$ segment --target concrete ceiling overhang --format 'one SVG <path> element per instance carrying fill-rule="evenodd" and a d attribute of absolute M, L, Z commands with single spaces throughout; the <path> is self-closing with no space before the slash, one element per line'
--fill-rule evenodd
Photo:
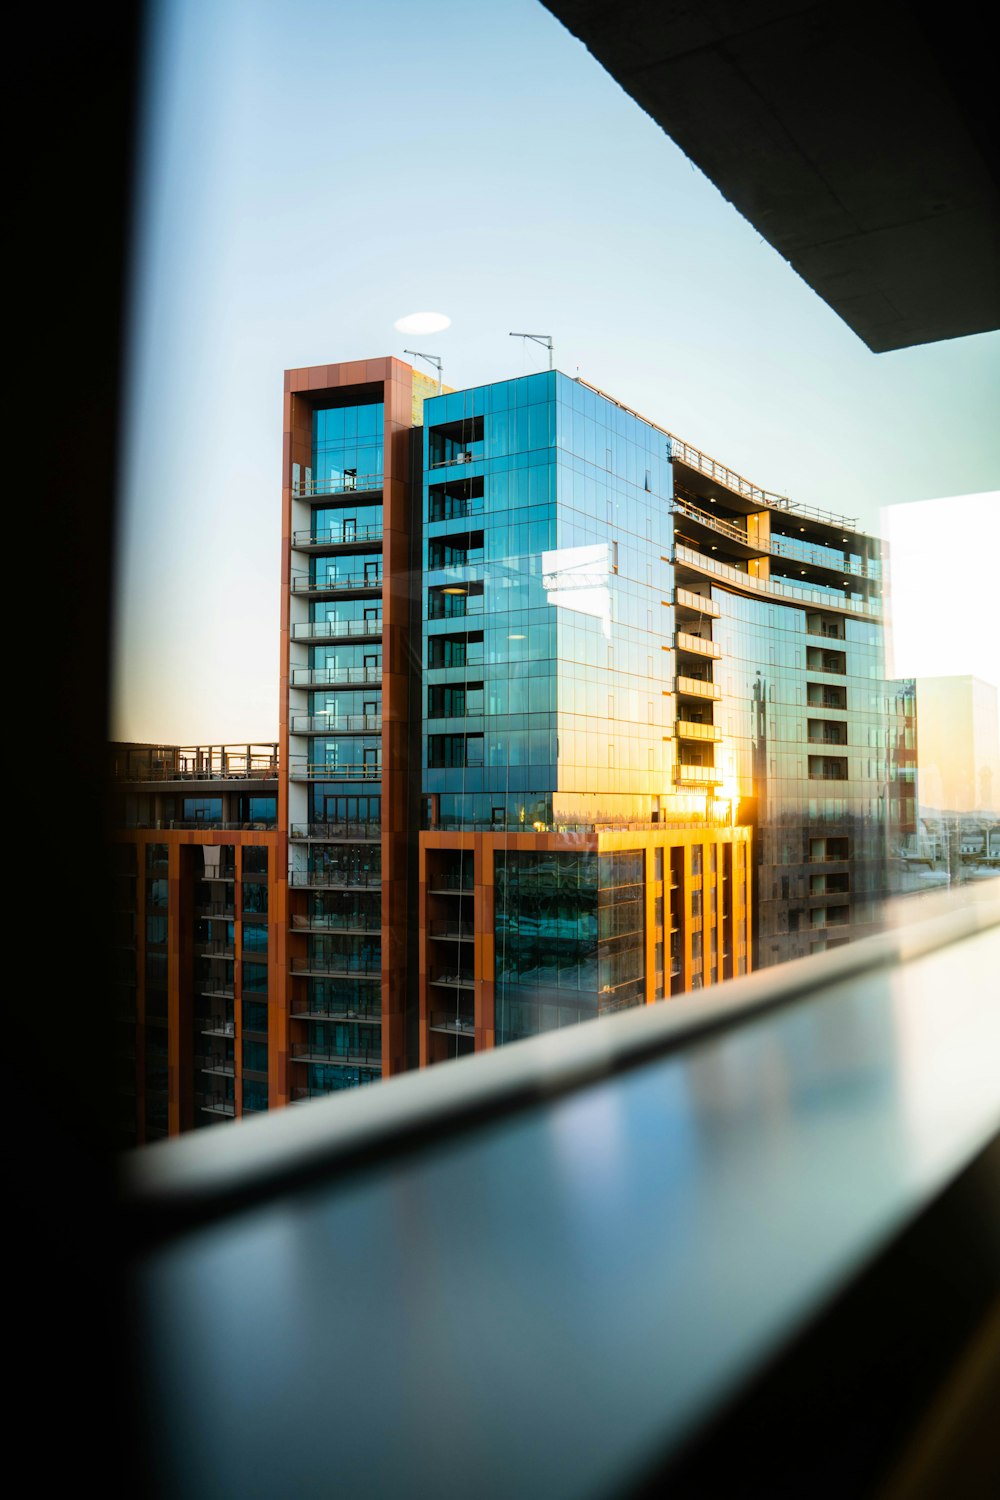
<path fill-rule="evenodd" d="M 877 353 L 1000 327 L 1000 198 L 996 144 L 996 72 L 981 5 L 959 3 L 933 9 L 921 0 L 882 0 L 836 4 L 781 0 L 543 0 L 550 9 L 837 314 Z"/>

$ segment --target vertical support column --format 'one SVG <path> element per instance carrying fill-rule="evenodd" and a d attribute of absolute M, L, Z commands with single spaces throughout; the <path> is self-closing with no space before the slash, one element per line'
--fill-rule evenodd
<path fill-rule="evenodd" d="M 506 835 L 476 834 L 475 838 L 474 861 L 474 928 L 475 1022 L 475 1051 L 492 1049 L 496 1042 L 495 1002 L 496 996 L 495 952 L 495 894 L 494 861 L 496 849 L 507 847 Z"/>
<path fill-rule="evenodd" d="M 175 834 L 168 843 L 167 990 L 168 1117 L 168 1131 L 170 1135 L 177 1135 L 182 1128 L 181 1096 L 182 1086 L 181 1070 L 182 1066 L 180 1038 L 181 1016 L 180 990 L 181 944 L 181 881 L 180 874 L 181 850 Z"/>
<path fill-rule="evenodd" d="M 766 510 L 747 515 L 747 536 L 750 544 L 769 551 L 771 542 L 770 512 Z M 770 579 L 770 565 L 769 556 L 757 559 L 750 559 L 747 566 L 749 575 L 765 580 Z"/>

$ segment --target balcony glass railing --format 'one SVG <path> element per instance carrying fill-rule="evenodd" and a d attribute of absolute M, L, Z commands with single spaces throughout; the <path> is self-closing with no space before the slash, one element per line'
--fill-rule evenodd
<path fill-rule="evenodd" d="M 379 871 L 347 869 L 327 869 L 323 870 L 292 870 L 289 875 L 289 884 L 295 888 L 311 889 L 346 888 L 375 888 L 381 886 L 381 875 Z"/>
<path fill-rule="evenodd" d="M 323 1003 L 307 1000 L 305 1001 L 293 1001 L 290 1012 L 292 1019 L 341 1022 L 346 1021 L 377 1025 L 382 1025 L 381 1007 L 377 1004 L 367 1005 L 346 1000 Z"/>
<path fill-rule="evenodd" d="M 444 1032 L 451 1034 L 467 1036 L 472 1040 L 475 1030 L 475 1023 L 474 1016 L 468 1013 L 432 1012 L 429 1019 L 429 1030 Z"/>
<path fill-rule="evenodd" d="M 771 579 L 762 579 L 677 543 L 674 558 L 675 562 L 712 575 L 741 590 L 758 595 L 802 605 L 812 603 L 841 612 L 870 619 L 882 618 L 881 600 L 868 600 L 857 597 L 847 597 L 836 591 L 797 587 Z"/>
<path fill-rule="evenodd" d="M 382 680 L 382 668 L 381 664 L 372 666 L 345 667 L 337 668 L 293 668 L 291 680 L 293 686 L 310 687 L 330 687 L 348 685 L 380 684 Z"/>
<path fill-rule="evenodd" d="M 291 959 L 290 970 L 293 977 L 314 975 L 335 977 L 370 976 L 380 975 L 382 967 L 381 955 L 330 954 L 301 959 Z"/>
<path fill-rule="evenodd" d="M 327 1047 L 315 1042 L 292 1043 L 292 1061 L 300 1063 L 318 1063 L 342 1066 L 381 1067 L 382 1057 L 381 1049 L 373 1049 L 363 1048 L 351 1050 L 337 1047 Z"/>
<path fill-rule="evenodd" d="M 374 637 L 382 635 L 383 621 L 381 616 L 373 619 L 363 619 L 312 621 L 294 623 L 292 629 L 292 638 L 296 640 L 321 640 L 346 639 L 354 637 Z"/>
<path fill-rule="evenodd" d="M 319 595 L 341 592 L 359 592 L 381 590 L 383 575 L 381 570 L 360 572 L 311 578 L 307 576 L 292 577 L 291 585 L 293 594 Z"/>
<path fill-rule="evenodd" d="M 704 785 L 721 784 L 723 778 L 721 772 L 715 768 L 696 765 L 676 764 L 674 770 L 674 779 L 676 784 L 691 784 Z"/>
<path fill-rule="evenodd" d="M 719 618 L 721 613 L 719 605 L 704 595 L 696 593 L 678 586 L 675 591 L 675 602 L 677 606 L 696 611 L 701 614 L 714 618 Z"/>
<path fill-rule="evenodd" d="M 379 820 L 342 820 L 344 821 L 301 824 L 293 824 L 290 829 L 290 837 L 294 840 L 336 841 L 341 840 L 371 840 L 379 838 L 381 834 L 381 824 Z"/>
<path fill-rule="evenodd" d="M 293 533 L 292 547 L 304 550 L 314 547 L 329 546 L 346 546 L 378 542 L 383 539 L 383 527 L 381 523 L 359 525 L 345 522 L 340 525 L 317 530 L 300 530 Z"/>
<path fill-rule="evenodd" d="M 293 762 L 290 768 L 290 778 L 294 780 L 313 780 L 334 781 L 357 780 L 379 780 L 382 774 L 380 761 L 375 763 L 362 762 L 331 764 L 320 762 Z"/>
<path fill-rule="evenodd" d="M 319 496 L 381 490 L 383 485 L 383 475 L 378 473 L 344 475 L 326 479 L 300 479 L 292 484 L 292 493 L 297 497 Z"/>
<path fill-rule="evenodd" d="M 308 715 L 293 715 L 291 719 L 291 728 L 293 733 L 313 733 L 330 734 L 360 732 L 380 733 L 382 726 L 382 714 L 339 715 L 332 712 L 328 714 Z"/>
<path fill-rule="evenodd" d="M 722 732 L 720 728 L 711 724 L 705 724 L 684 720 L 677 720 L 675 724 L 675 731 L 678 738 L 713 741 L 717 742 L 721 740 Z"/>
<path fill-rule="evenodd" d="M 436 939 L 470 941 L 474 940 L 475 933 L 472 923 L 445 919 L 430 921 L 427 926 L 429 936 Z"/>
<path fill-rule="evenodd" d="M 721 649 L 713 640 L 683 631 L 676 631 L 675 636 L 675 648 L 688 653 L 715 659 L 721 657 Z"/>
<path fill-rule="evenodd" d="M 678 676 L 675 681 L 675 689 L 678 694 L 711 699 L 719 699 L 722 695 L 721 687 L 711 682 L 685 676 Z"/>

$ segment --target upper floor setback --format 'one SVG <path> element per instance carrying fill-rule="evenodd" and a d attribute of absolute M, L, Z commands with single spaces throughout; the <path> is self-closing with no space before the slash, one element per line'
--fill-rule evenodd
<path fill-rule="evenodd" d="M 338 512 L 344 504 L 377 505 L 388 473 L 389 427 L 399 433 L 409 415 L 413 429 L 425 425 L 423 476 L 430 489 L 427 522 L 464 519 L 483 511 L 482 466 L 497 457 L 561 446 L 556 423 L 546 412 L 567 386 L 585 392 L 637 424 L 628 437 L 640 443 L 656 434 L 654 466 L 645 470 L 645 489 L 676 495 L 681 503 L 729 524 L 758 546 L 766 530 L 766 547 L 772 558 L 878 580 L 881 543 L 859 529 L 857 520 L 765 489 L 590 382 L 553 371 L 437 395 L 433 384 L 401 361 L 389 358 L 288 372 L 285 385 L 293 404 L 285 421 L 290 442 L 288 481 L 294 497 L 315 502 L 325 500 L 336 508 L 308 530 L 297 526 L 292 546 L 313 551 L 355 546 L 362 538 L 354 528 L 368 524 L 377 527 L 376 512 L 345 522 Z M 511 414 L 524 407 L 524 437 L 500 419 L 500 407 Z M 401 478 L 414 477 L 400 455 L 393 468 Z M 608 450 L 608 465 L 619 460 L 613 444 Z M 424 402 L 431 399 L 425 421 Z"/>

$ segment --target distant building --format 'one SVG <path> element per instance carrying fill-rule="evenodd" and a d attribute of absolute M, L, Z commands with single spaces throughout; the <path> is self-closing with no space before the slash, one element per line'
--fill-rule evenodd
<path fill-rule="evenodd" d="M 919 730 L 919 797 L 921 807 L 944 812 L 1000 812 L 1000 741 L 997 688 L 975 676 L 917 678 L 917 706 Z"/>

